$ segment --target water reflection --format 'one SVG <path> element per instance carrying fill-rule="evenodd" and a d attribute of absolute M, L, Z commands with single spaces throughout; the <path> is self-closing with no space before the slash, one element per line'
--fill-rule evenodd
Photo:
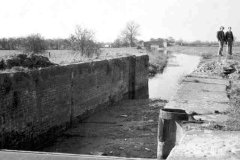
<path fill-rule="evenodd" d="M 195 70 L 200 60 L 200 57 L 198 56 L 182 54 L 174 53 L 169 53 L 168 51 L 169 58 L 168 63 L 163 73 L 162 74 L 158 74 L 154 77 L 150 79 L 149 80 L 149 98 L 159 98 L 169 100 L 174 93 L 175 93 L 178 88 L 180 84 L 179 83 L 180 79 L 185 75 L 189 74 Z"/>

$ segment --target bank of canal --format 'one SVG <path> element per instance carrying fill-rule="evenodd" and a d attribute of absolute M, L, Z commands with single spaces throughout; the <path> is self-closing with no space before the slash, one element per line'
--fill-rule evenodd
<path fill-rule="evenodd" d="M 152 78 L 149 79 L 149 98 L 159 98 L 167 100 L 169 100 L 172 96 L 177 90 L 179 86 L 182 79 L 187 75 L 194 71 L 197 67 L 200 61 L 200 56 L 191 55 L 174 53 L 168 53 L 169 59 L 168 58 L 168 63 L 164 71 L 163 72 L 158 74 Z"/>
<path fill-rule="evenodd" d="M 177 89 L 179 85 L 178 81 L 181 75 L 191 73 L 197 66 L 200 60 L 200 57 L 181 54 L 168 53 L 170 58 L 165 70 L 162 74 L 158 74 L 149 80 L 149 99 L 127 100 L 111 106 L 87 119 L 81 123 L 77 124 L 75 127 L 64 132 L 61 137 L 58 138 L 51 144 L 42 149 L 42 151 L 81 154 L 99 155 L 142 158 L 157 158 L 157 134 L 158 126 L 159 110 L 164 107 L 167 102 Z"/>

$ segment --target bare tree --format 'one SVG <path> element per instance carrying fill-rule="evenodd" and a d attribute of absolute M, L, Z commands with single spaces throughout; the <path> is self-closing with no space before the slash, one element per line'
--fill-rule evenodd
<path fill-rule="evenodd" d="M 140 25 L 133 21 L 129 21 L 126 25 L 125 29 L 123 30 L 121 34 L 122 38 L 124 38 L 129 41 L 131 47 L 135 46 L 134 45 L 134 41 L 136 40 L 136 37 L 140 35 Z"/>
<path fill-rule="evenodd" d="M 38 53 L 43 53 L 47 50 L 47 46 L 45 42 L 45 39 L 39 34 L 32 34 L 25 38 L 25 40 L 23 46 L 23 51 L 26 53 L 31 53 L 29 54 Z"/>
<path fill-rule="evenodd" d="M 72 49 L 75 50 L 76 50 L 80 51 L 82 55 L 88 54 L 86 53 L 89 51 L 89 47 L 93 47 L 93 45 L 94 41 L 93 43 L 94 36 L 95 34 L 93 30 L 88 29 L 81 26 L 77 25 L 75 29 L 75 33 L 74 34 L 70 36 L 70 40 L 72 45 Z"/>
<path fill-rule="evenodd" d="M 122 44 L 121 38 L 117 38 L 113 43 L 112 45 L 114 46 L 112 47 L 119 48 L 123 45 Z"/>

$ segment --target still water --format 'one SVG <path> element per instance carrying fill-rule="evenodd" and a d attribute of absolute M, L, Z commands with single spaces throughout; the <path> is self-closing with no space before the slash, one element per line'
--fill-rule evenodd
<path fill-rule="evenodd" d="M 167 100 L 169 100 L 172 96 L 177 90 L 180 84 L 179 82 L 180 82 L 183 77 L 184 76 L 189 74 L 194 71 L 197 67 L 200 61 L 200 57 L 198 56 L 182 54 L 174 53 L 168 53 L 169 56 L 168 63 L 163 73 L 160 74 L 160 73 L 153 77 L 154 78 L 149 79 L 149 98 L 159 98 Z"/>

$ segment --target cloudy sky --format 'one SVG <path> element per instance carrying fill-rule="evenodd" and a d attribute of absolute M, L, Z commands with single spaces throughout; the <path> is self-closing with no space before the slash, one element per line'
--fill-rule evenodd
<path fill-rule="evenodd" d="M 230 25 L 234 34 L 240 41 L 240 19 L 238 19 L 240 2 L 239 0 L 0 0 L 0 38 L 5 37 L 12 37 L 25 36 L 32 33 L 39 33 L 46 38 L 68 38 L 70 34 L 74 32 L 76 24 L 83 25 L 88 28 L 95 30 L 97 41 L 109 42 L 113 41 L 117 37 L 128 21 L 132 20 L 141 25 L 141 35 L 138 39 L 147 40 L 151 38 L 165 38 L 171 36 L 177 39 L 181 38 L 188 41 L 201 40 L 216 41 L 216 32 L 222 24 L 226 29 Z"/>

